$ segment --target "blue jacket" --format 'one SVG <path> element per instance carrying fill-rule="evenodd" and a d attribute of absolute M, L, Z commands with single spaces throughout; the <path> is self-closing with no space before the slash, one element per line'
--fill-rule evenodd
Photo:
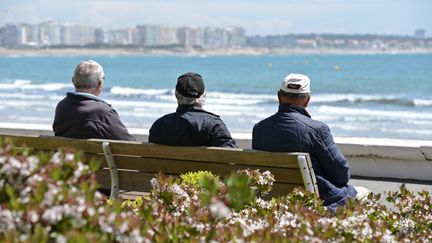
<path fill-rule="evenodd" d="M 156 120 L 150 129 L 149 134 L 149 142 L 157 143 L 166 145 L 181 146 L 202 146 L 237 147 L 235 140 L 231 136 L 228 130 L 220 117 L 212 113 L 206 111 L 201 108 L 188 105 L 179 105 L 175 113 L 168 114 Z"/>
<path fill-rule="evenodd" d="M 350 178 L 350 168 L 348 162 L 336 145 L 330 132 L 329 128 L 325 123 L 311 119 L 311 117 L 306 110 L 298 106 L 286 104 L 279 104 L 279 111 L 275 114 L 261 121 L 254 126 L 253 133 L 252 148 L 260 150 L 279 152 L 306 152 L 310 154 L 313 168 L 316 176 L 320 197 L 324 201 L 324 205 L 333 210 L 339 205 L 345 205 L 347 197 L 355 197 L 357 192 L 348 182 Z"/>

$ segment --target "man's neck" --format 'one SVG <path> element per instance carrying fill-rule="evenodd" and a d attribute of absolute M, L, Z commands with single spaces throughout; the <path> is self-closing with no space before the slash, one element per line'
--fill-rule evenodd
<path fill-rule="evenodd" d="M 304 109 L 306 109 L 306 105 L 305 107 L 304 104 L 297 102 L 280 102 L 280 104 L 287 105 L 294 105 L 300 107 Z"/>
<path fill-rule="evenodd" d="M 99 90 L 93 89 L 75 89 L 75 92 L 82 93 L 87 93 L 97 96 L 99 96 L 100 92 L 97 91 Z"/>

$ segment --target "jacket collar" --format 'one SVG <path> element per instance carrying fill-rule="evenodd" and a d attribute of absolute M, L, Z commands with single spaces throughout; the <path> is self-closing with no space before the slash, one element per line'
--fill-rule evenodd
<path fill-rule="evenodd" d="M 202 112 L 206 113 L 219 117 L 219 116 L 213 113 L 209 112 L 205 110 L 201 107 L 192 105 L 178 105 L 176 112 L 186 112 L 191 111 L 198 112 Z"/>
<path fill-rule="evenodd" d="M 311 118 L 310 114 L 302 107 L 296 105 L 290 104 L 279 104 L 279 112 L 296 112 L 306 116 L 310 118 Z"/>
<path fill-rule="evenodd" d="M 89 93 L 77 92 L 68 92 L 67 95 L 68 96 L 84 98 L 91 99 L 102 102 L 108 104 L 108 103 L 99 97 Z"/>
<path fill-rule="evenodd" d="M 176 110 L 177 112 L 194 111 L 204 111 L 201 107 L 192 105 L 178 105 L 178 106 Z"/>

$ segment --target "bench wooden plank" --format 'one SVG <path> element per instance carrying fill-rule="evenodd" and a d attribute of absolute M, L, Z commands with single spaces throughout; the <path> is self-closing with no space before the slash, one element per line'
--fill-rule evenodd
<path fill-rule="evenodd" d="M 59 148 L 72 147 L 77 150 L 81 150 L 87 153 L 104 153 L 101 146 L 101 142 L 97 140 L 95 141 L 80 139 L 74 139 L 58 137 L 35 137 L 13 136 L 6 136 L 13 139 L 15 145 L 21 146 L 25 145 L 30 148 L 51 151 L 56 150 Z"/>
<path fill-rule="evenodd" d="M 277 153 L 240 149 L 209 148 L 195 147 L 168 146 L 146 143 L 147 144 L 142 144 L 114 142 L 110 141 L 110 144 L 113 154 L 119 155 L 124 154 L 157 158 L 176 159 L 206 162 L 222 162 L 224 163 L 229 162 L 239 164 L 250 164 L 268 166 L 275 166 L 287 168 L 299 168 L 297 158 L 296 156 L 306 154 L 304 153 Z M 293 156 L 287 156 L 287 154 L 295 155 Z M 165 151 L 162 153 L 159 151 Z"/>
<path fill-rule="evenodd" d="M 133 171 L 124 171 L 120 170 L 119 173 L 120 185 L 125 185 L 119 189 L 129 191 L 144 191 L 149 192 L 152 188 L 149 181 L 157 175 L 154 173 L 145 173 Z M 303 183 L 295 184 L 286 183 L 282 183 L 276 182 L 273 186 L 273 190 L 269 193 L 268 197 L 278 196 L 285 195 L 292 190 L 297 187 L 303 188 L 304 187 Z M 110 175 L 108 170 L 103 170 L 97 172 L 97 179 L 100 184 L 102 188 L 110 188 Z M 164 174 L 168 176 L 171 174 Z"/>
<path fill-rule="evenodd" d="M 193 161 L 177 160 L 162 159 L 150 158 L 136 157 L 114 156 L 117 168 L 120 169 L 139 170 L 145 172 L 157 172 L 162 170 L 166 173 L 175 174 L 180 174 L 195 171 L 206 170 L 218 175 L 227 175 L 234 171 L 245 169 L 250 169 L 252 170 L 259 169 L 263 172 L 268 169 L 275 177 L 277 181 L 289 183 L 302 183 L 303 180 L 297 168 L 296 169 L 264 166 L 237 164 L 224 164 L 220 163 L 204 162 Z"/>

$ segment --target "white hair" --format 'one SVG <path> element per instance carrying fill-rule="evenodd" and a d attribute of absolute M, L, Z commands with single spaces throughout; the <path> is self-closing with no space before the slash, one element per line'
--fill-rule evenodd
<path fill-rule="evenodd" d="M 178 105 L 192 105 L 201 107 L 203 106 L 205 102 L 206 92 L 205 92 L 198 98 L 194 98 L 186 97 L 179 93 L 180 92 L 175 91 L 175 95 L 177 100 Z"/>
<path fill-rule="evenodd" d="M 104 79 L 104 72 L 102 66 L 96 62 L 92 60 L 87 60 L 79 63 L 75 69 L 72 79 L 72 81 L 76 89 L 94 89 L 98 87 L 98 82 L 103 79 Z"/>

